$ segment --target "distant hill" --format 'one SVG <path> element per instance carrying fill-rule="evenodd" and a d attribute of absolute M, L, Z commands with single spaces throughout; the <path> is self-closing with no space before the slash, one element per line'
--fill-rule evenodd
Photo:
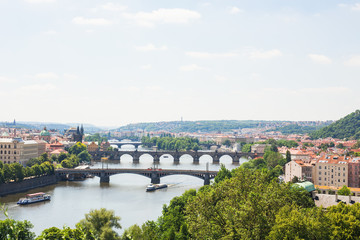
<path fill-rule="evenodd" d="M 329 125 L 333 121 L 331 121 L 322 122 L 322 123 L 318 125 L 305 125 L 295 124 L 291 124 L 273 129 L 267 131 L 278 131 L 285 135 L 294 134 L 308 134 Z"/>
<path fill-rule="evenodd" d="M 320 138 L 325 138 L 329 137 L 342 139 L 346 138 L 347 139 L 360 139 L 360 110 L 356 110 L 356 111 L 325 127 L 316 131 L 311 133 L 310 136 L 311 137 L 315 139 Z"/>
<path fill-rule="evenodd" d="M 45 127 L 47 127 L 47 129 L 56 129 L 63 133 L 64 129 L 68 129 L 72 127 L 76 127 L 82 125 L 79 123 L 67 123 L 67 124 L 48 122 L 20 122 L 15 125 L 17 126 L 21 126 L 25 128 L 32 129 L 38 129 L 40 130 L 44 128 Z M 85 132 L 86 133 L 92 133 L 102 131 L 103 129 L 90 124 L 83 124 Z"/>
<path fill-rule="evenodd" d="M 246 120 L 215 120 L 213 121 L 178 121 L 164 122 L 144 123 L 130 124 L 113 130 L 116 131 L 134 131 L 138 130 L 153 131 L 162 131 L 160 130 L 171 132 L 227 132 L 240 129 L 247 128 L 257 128 L 261 127 L 281 125 L 286 122 L 276 121 L 268 121 Z"/>

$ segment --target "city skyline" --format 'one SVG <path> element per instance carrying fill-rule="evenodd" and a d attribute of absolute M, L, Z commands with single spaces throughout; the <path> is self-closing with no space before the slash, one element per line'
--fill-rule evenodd
<path fill-rule="evenodd" d="M 76 121 L 101 126 L 122 126 L 130 123 L 185 120 L 292 120 L 296 121 L 337 120 L 359 108 L 360 102 L 356 90 L 359 86 L 360 62 L 359 32 L 355 28 L 360 19 L 360 1 L 304 1 L 300 2 L 276 1 L 259 1 L 255 3 L 246 1 L 183 1 L 179 2 L 157 1 L 93 1 L 80 2 L 53 0 L 0 0 L 0 29 L 2 37 L 0 41 L 0 99 L 2 107 L 0 114 L 1 121 L 29 121 L 67 123 Z"/>

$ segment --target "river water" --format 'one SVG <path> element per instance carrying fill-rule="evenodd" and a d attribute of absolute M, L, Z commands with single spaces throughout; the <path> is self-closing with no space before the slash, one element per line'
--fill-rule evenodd
<path fill-rule="evenodd" d="M 145 192 L 146 186 L 150 183 L 150 179 L 139 175 L 131 174 L 118 174 L 110 177 L 110 183 L 100 183 L 97 177 L 87 179 L 84 181 L 60 182 L 55 185 L 34 189 L 27 192 L 0 197 L 0 202 L 7 205 L 9 217 L 18 220 L 29 220 L 34 226 L 33 231 L 38 235 L 43 229 L 55 226 L 61 228 L 65 225 L 72 228 L 92 209 L 106 208 L 114 210 L 116 215 L 121 217 L 122 230 L 119 230 L 119 234 L 125 229 L 134 224 L 140 225 L 148 220 L 156 220 L 161 214 L 163 204 L 168 204 L 173 197 L 179 196 L 189 189 L 199 189 L 203 184 L 203 180 L 192 176 L 178 175 L 169 176 L 161 178 L 161 183 L 165 183 L 170 186 L 165 189 L 160 189 L 153 192 Z M 219 170 L 220 164 L 212 164 L 212 160 L 210 156 L 201 156 L 199 164 L 194 164 L 191 156 L 186 155 L 181 157 L 179 164 L 174 164 L 171 156 L 161 157 L 158 167 L 164 169 L 173 169 L 206 170 L 207 162 L 210 170 Z M 108 167 L 109 168 L 138 168 L 145 169 L 153 166 L 153 158 L 149 155 L 142 155 L 138 164 L 133 164 L 131 156 L 125 154 L 119 161 L 110 161 L 102 166 L 101 163 L 94 163 L 94 168 Z M 36 192 L 44 192 L 51 195 L 51 201 L 22 206 L 18 206 L 16 202 L 27 193 L 33 193 Z M 228 156 L 223 156 L 220 160 L 229 170 L 239 166 L 232 164 L 232 159 Z M 0 219 L 5 219 L 4 215 L 0 212 Z M 240 159 L 240 164 L 248 160 Z"/>

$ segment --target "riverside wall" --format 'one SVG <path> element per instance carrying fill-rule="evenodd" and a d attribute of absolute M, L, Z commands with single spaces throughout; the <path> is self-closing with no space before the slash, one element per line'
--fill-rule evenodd
<path fill-rule="evenodd" d="M 17 183 L 13 182 L 0 185 L 0 196 L 22 192 L 32 189 L 49 185 L 56 184 L 57 180 L 56 175 L 53 175 L 49 176 L 44 176 L 28 179 L 26 179 L 21 182 L 17 182 Z"/>

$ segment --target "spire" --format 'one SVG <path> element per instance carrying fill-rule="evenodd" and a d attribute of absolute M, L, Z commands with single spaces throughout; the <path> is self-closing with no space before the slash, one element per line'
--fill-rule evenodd
<path fill-rule="evenodd" d="M 76 134 L 78 134 L 79 136 L 80 132 L 79 127 L 78 125 L 77 128 Z"/>
<path fill-rule="evenodd" d="M 82 136 L 83 134 L 84 136 L 84 131 L 83 124 L 81 124 L 80 132 Z"/>

